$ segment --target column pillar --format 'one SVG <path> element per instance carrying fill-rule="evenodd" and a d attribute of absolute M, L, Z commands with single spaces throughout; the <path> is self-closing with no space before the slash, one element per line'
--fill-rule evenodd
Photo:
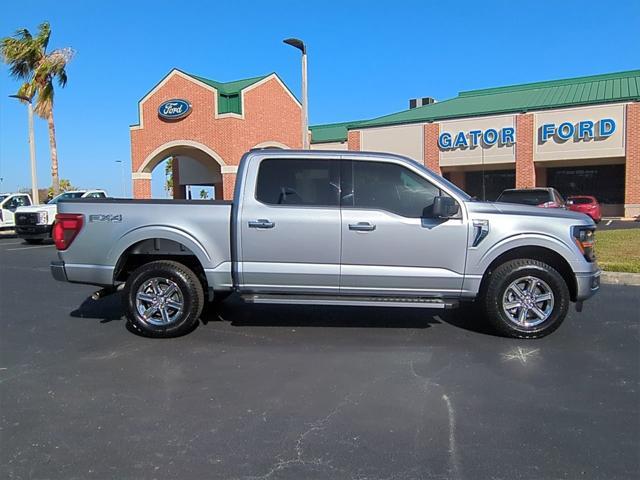
<path fill-rule="evenodd" d="M 548 186 L 547 175 L 547 168 L 545 167 L 537 167 L 536 165 L 535 169 L 535 173 L 536 187 L 544 187 Z"/>
<path fill-rule="evenodd" d="M 466 175 L 464 171 L 451 171 L 449 174 L 450 177 L 450 181 L 463 190 L 466 188 Z"/>
<path fill-rule="evenodd" d="M 151 194 L 151 173 L 132 173 L 132 186 L 133 198 L 140 199 L 150 199 L 152 195 Z"/>
<path fill-rule="evenodd" d="M 172 157 L 172 181 L 173 199 L 186 199 L 186 186 L 180 184 L 179 165 L 179 159 L 176 157 Z"/>
<path fill-rule="evenodd" d="M 236 176 L 238 167 L 236 166 L 222 166 L 221 171 L 223 179 L 222 182 L 222 200 L 231 200 L 233 199 L 236 180 Z M 216 194 L 216 198 L 218 198 L 218 194 Z"/>
<path fill-rule="evenodd" d="M 625 185 L 625 217 L 640 217 L 640 103 L 631 103 L 626 106 L 626 130 L 625 134 L 626 144 Z"/>
<path fill-rule="evenodd" d="M 361 132 L 357 130 L 349 130 L 348 133 L 348 150 L 353 151 L 361 151 Z"/>
<path fill-rule="evenodd" d="M 516 188 L 532 188 L 536 186 L 536 175 L 533 154 L 533 146 L 534 134 L 533 129 L 534 121 L 533 114 L 517 114 L 516 120 Z"/>
<path fill-rule="evenodd" d="M 423 132 L 423 162 L 425 166 L 436 174 L 441 175 L 441 171 L 439 163 L 440 157 L 440 151 L 438 145 L 438 139 L 440 132 L 440 127 L 439 123 L 428 123 L 424 125 Z"/>

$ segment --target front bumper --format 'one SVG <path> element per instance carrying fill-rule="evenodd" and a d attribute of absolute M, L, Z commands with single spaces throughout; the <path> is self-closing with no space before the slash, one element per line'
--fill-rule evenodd
<path fill-rule="evenodd" d="M 18 237 L 26 239 L 47 239 L 51 237 L 52 225 L 16 225 L 15 230 Z"/>
<path fill-rule="evenodd" d="M 50 265 L 51 274 L 55 280 L 60 281 L 67 282 L 68 280 L 65 268 L 65 265 L 63 261 L 52 261 Z"/>
<path fill-rule="evenodd" d="M 584 273 L 576 273 L 576 280 L 577 288 L 576 301 L 583 301 L 594 295 L 600 289 L 600 282 L 601 270 L 597 269 L 592 272 Z"/>

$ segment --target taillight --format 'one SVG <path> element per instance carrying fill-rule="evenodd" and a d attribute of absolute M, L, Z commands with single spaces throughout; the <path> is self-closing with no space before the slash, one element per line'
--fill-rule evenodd
<path fill-rule="evenodd" d="M 82 228 L 84 218 L 82 214 L 64 214 L 60 213 L 56 215 L 56 219 L 53 228 L 53 237 L 57 250 L 66 250 L 71 244 Z"/>
<path fill-rule="evenodd" d="M 575 242 L 581 252 L 587 261 L 591 262 L 595 261 L 595 227 L 573 227 L 572 233 Z"/>

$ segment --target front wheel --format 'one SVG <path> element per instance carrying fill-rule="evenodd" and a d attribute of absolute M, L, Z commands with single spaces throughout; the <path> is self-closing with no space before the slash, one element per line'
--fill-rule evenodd
<path fill-rule="evenodd" d="M 531 259 L 516 259 L 500 265 L 490 276 L 484 292 L 483 303 L 487 318 L 497 332 L 505 336 L 517 338 L 538 338 L 546 336 L 556 330 L 566 317 L 570 301 L 570 294 L 565 280 L 553 267 L 543 262 Z"/>
<path fill-rule="evenodd" d="M 123 291 L 123 304 L 130 326 L 144 335 L 154 337 L 173 337 L 185 334 L 194 328 L 202 311 L 204 303 L 204 294 L 202 284 L 195 273 L 184 265 L 178 262 L 161 260 L 150 262 L 138 268 L 128 278 Z"/>

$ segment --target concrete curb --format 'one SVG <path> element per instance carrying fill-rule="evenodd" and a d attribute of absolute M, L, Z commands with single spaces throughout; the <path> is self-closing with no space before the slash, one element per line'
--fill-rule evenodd
<path fill-rule="evenodd" d="M 601 283 L 623 285 L 640 286 L 640 273 L 613 272 L 603 271 L 601 275 Z"/>

